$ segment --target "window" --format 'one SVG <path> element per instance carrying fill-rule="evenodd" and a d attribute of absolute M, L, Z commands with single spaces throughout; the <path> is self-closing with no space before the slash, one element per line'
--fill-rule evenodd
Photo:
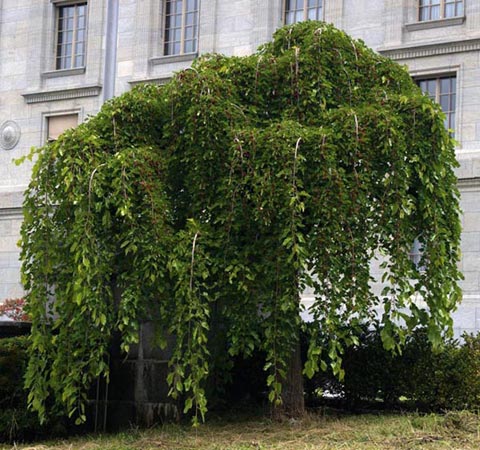
<path fill-rule="evenodd" d="M 57 31 L 56 54 L 56 62 L 55 66 L 57 70 L 77 68 L 85 66 L 86 23 L 87 3 L 76 3 L 57 7 Z"/>
<path fill-rule="evenodd" d="M 444 122 L 446 128 L 453 130 L 455 129 L 455 116 L 456 94 L 456 76 L 447 76 L 442 77 L 418 80 L 417 82 L 422 91 L 435 101 L 440 104 L 441 107 L 446 116 Z"/>
<path fill-rule="evenodd" d="M 463 0 L 419 0 L 419 20 L 424 21 L 435 20 L 462 16 L 464 12 L 464 4 Z"/>
<path fill-rule="evenodd" d="M 57 139 L 66 130 L 71 128 L 75 128 L 78 124 L 78 114 L 64 114 L 62 115 L 56 115 L 47 117 L 47 141 L 52 141 Z"/>
<path fill-rule="evenodd" d="M 323 20 L 322 7 L 323 0 L 286 0 L 285 7 L 285 24 L 292 24 L 303 21 L 308 20 Z"/>
<path fill-rule="evenodd" d="M 199 14 L 199 0 L 166 0 L 165 7 L 165 30 L 164 55 L 176 55 L 188 53 L 193 53 L 197 51 L 198 20 Z"/>

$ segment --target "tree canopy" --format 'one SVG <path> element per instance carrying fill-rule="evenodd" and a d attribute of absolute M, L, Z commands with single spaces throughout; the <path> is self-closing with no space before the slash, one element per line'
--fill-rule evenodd
<path fill-rule="evenodd" d="M 148 318 L 158 322 L 159 336 L 175 335 L 169 380 L 172 395 L 183 395 L 186 410 L 202 416 L 206 410 L 205 384 L 211 363 L 210 343 L 222 332 L 224 358 L 260 350 L 266 355 L 265 368 L 271 402 L 280 402 L 289 357 L 298 341 L 302 292 L 310 286 L 316 298 L 309 311 L 315 326 L 310 327 L 305 373 L 310 376 L 329 362 L 340 376 L 343 348 L 353 343 L 360 325 L 380 319 L 385 347 L 400 345 L 395 331 L 427 325 L 432 342 L 438 342 L 441 331 L 451 327 L 450 313 L 460 297 L 458 263 L 460 229 L 453 140 L 444 128 L 440 107 L 422 94 L 405 69 L 331 26 L 318 22 L 306 22 L 278 29 L 273 40 L 248 57 L 203 56 L 163 86 L 142 85 L 104 105 L 99 114 L 37 151 L 31 182 L 25 196 L 22 236 L 23 276 L 33 323 L 27 379 L 30 404 L 44 417 L 46 403 L 52 403 L 83 421 L 87 388 L 95 378 L 109 373 L 107 358 L 112 335 L 120 331 L 123 351 L 138 341 L 139 323 Z M 380 254 L 383 260 L 385 290 L 380 294 L 372 289 L 371 261 Z M 409 260 L 409 249 L 416 238 L 423 248 L 421 270 Z"/>

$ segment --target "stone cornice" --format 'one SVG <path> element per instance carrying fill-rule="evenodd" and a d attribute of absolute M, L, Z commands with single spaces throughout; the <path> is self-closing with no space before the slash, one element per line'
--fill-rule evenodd
<path fill-rule="evenodd" d="M 52 91 L 41 91 L 22 94 L 27 104 L 55 101 L 73 99 L 84 97 L 98 96 L 103 88 L 99 85 L 92 85 L 90 86 L 86 86 L 75 88 L 64 89 Z"/>
<path fill-rule="evenodd" d="M 395 60 L 409 59 L 432 56 L 463 52 L 476 51 L 480 50 L 480 39 L 476 38 L 477 39 L 471 39 L 458 41 L 442 42 L 436 43 L 386 49 L 378 49 L 379 53 Z"/>

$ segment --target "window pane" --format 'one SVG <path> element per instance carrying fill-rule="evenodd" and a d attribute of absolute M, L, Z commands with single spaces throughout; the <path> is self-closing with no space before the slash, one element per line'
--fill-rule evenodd
<path fill-rule="evenodd" d="M 427 8 L 421 8 L 420 11 L 420 15 L 419 19 L 420 21 L 424 21 L 429 20 L 429 9 Z"/>
<path fill-rule="evenodd" d="M 181 41 L 181 29 L 176 29 L 174 30 L 173 39 L 175 41 Z"/>
<path fill-rule="evenodd" d="M 427 82 L 426 91 L 431 98 L 435 99 L 436 95 L 437 80 L 428 80 Z"/>
<path fill-rule="evenodd" d="M 433 20 L 439 19 L 440 17 L 440 6 L 432 6 L 431 9 L 431 15 L 430 19 Z"/>
<path fill-rule="evenodd" d="M 75 58 L 75 66 L 73 67 L 81 67 L 83 66 L 83 62 L 84 58 L 83 55 L 77 55 Z"/>
<path fill-rule="evenodd" d="M 175 3 L 175 10 L 174 10 L 176 14 L 181 14 L 183 10 L 183 1 L 181 0 L 176 0 Z"/>
<path fill-rule="evenodd" d="M 313 9 L 309 9 L 308 11 L 307 18 L 311 20 L 318 20 L 318 18 L 319 18 L 317 14 L 318 10 L 315 8 Z"/>
<path fill-rule="evenodd" d="M 449 107 L 450 104 L 448 95 L 441 95 L 440 98 L 440 105 L 441 107 L 444 112 L 449 111 L 450 108 Z"/>
<path fill-rule="evenodd" d="M 84 43 L 82 42 L 77 42 L 75 46 L 75 54 L 78 55 L 83 55 L 84 51 Z"/>
<path fill-rule="evenodd" d="M 290 25 L 294 23 L 294 13 L 292 12 L 287 12 L 286 14 L 285 23 L 288 25 Z"/>
<path fill-rule="evenodd" d="M 189 26 L 194 24 L 195 23 L 195 19 L 196 13 L 190 13 L 186 14 L 186 25 Z"/>
<path fill-rule="evenodd" d="M 193 41 L 189 40 L 187 41 L 185 41 L 185 47 L 184 49 L 185 53 L 190 53 L 194 52 L 194 45 Z"/>
<path fill-rule="evenodd" d="M 445 5 L 445 18 L 454 17 L 455 15 L 455 5 L 452 3 L 450 3 Z"/>
<path fill-rule="evenodd" d="M 450 78 L 444 78 L 440 80 L 440 92 L 441 94 L 448 93 L 450 92 L 450 88 L 451 80 Z"/>
<path fill-rule="evenodd" d="M 463 9 L 463 2 L 458 2 L 456 5 L 456 15 L 458 16 L 462 16 L 464 14 Z"/>
<path fill-rule="evenodd" d="M 303 9 L 304 5 L 304 0 L 296 0 L 296 9 Z"/>
<path fill-rule="evenodd" d="M 185 40 L 192 40 L 193 38 L 193 27 L 187 27 L 185 30 L 185 37 L 184 35 Z"/>

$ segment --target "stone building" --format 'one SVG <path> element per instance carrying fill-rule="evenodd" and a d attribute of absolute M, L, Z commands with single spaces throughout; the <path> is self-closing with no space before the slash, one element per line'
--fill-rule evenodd
<path fill-rule="evenodd" d="M 309 19 L 324 20 L 363 40 L 378 52 L 405 65 L 422 88 L 441 104 L 446 114 L 446 126 L 452 129 L 458 142 L 457 153 L 460 166 L 457 170 L 461 198 L 463 231 L 462 240 L 463 302 L 455 316 L 455 331 L 478 331 L 480 327 L 480 0 L 52 0 L 0 0 L 0 299 L 20 297 L 23 292 L 19 280 L 19 251 L 17 244 L 22 216 L 21 209 L 22 193 L 28 182 L 31 164 L 16 165 L 11 161 L 26 154 L 32 146 L 39 146 L 97 112 L 105 100 L 128 90 L 137 83 L 164 83 L 176 71 L 187 68 L 196 55 L 212 52 L 241 56 L 252 53 L 261 44 L 269 40 L 276 29 L 284 24 Z"/>

